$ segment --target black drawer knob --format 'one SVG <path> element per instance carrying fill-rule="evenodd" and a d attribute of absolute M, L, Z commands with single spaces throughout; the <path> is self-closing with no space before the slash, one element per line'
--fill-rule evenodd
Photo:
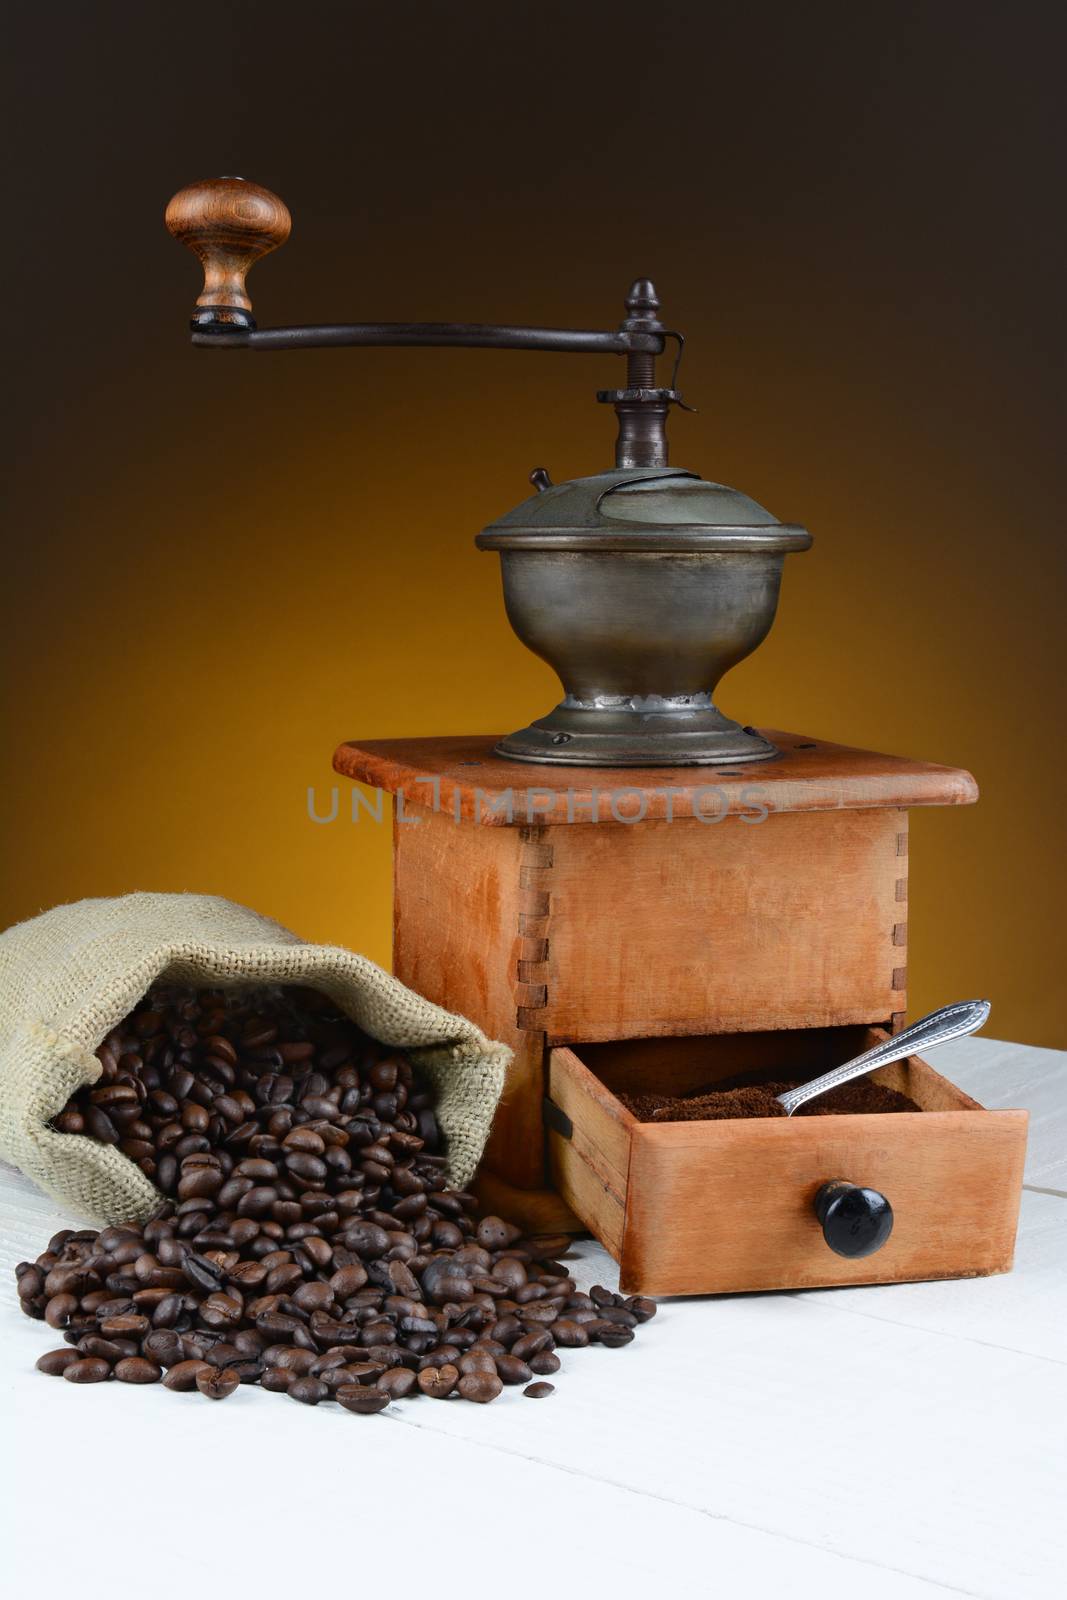
<path fill-rule="evenodd" d="M 850 1258 L 861 1258 L 873 1254 L 886 1243 L 893 1229 L 893 1212 L 889 1201 L 878 1191 L 839 1179 L 825 1182 L 815 1195 L 814 1206 L 827 1245 L 839 1255 Z"/>

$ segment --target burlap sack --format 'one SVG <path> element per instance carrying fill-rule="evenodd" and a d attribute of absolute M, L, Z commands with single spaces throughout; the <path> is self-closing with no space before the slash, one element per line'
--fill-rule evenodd
<path fill-rule="evenodd" d="M 463 1187 L 475 1172 L 503 1086 L 510 1050 L 486 1038 L 475 1025 L 424 1000 L 372 962 L 343 948 L 307 944 L 279 925 L 242 906 L 209 895 L 140 893 L 114 899 L 91 899 L 55 908 L 0 935 L 0 1155 L 77 1213 L 98 1223 L 146 1219 L 163 1197 L 130 1159 L 86 1136 L 57 1134 L 49 1125 L 75 1089 L 98 1078 L 102 1069 L 93 1052 L 111 1028 L 132 1010 L 156 979 L 210 986 L 297 982 L 324 992 L 367 1033 L 384 1043 L 407 1049 L 435 1087 L 452 1182 Z"/>

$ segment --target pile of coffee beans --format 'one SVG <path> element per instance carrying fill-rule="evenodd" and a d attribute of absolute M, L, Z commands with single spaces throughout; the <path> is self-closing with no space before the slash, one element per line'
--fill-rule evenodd
<path fill-rule="evenodd" d="M 99 1083 L 77 1090 L 54 1126 L 116 1144 L 170 1197 L 149 1223 L 58 1233 L 38 1260 L 15 1268 L 22 1310 L 62 1332 L 67 1346 L 43 1354 L 37 1368 L 73 1383 L 162 1381 L 167 1388 L 224 1400 L 243 1382 L 286 1394 L 304 1405 L 333 1399 L 357 1414 L 371 1414 L 408 1395 L 490 1402 L 511 1384 L 533 1399 L 550 1395 L 561 1348 L 623 1346 L 655 1311 L 655 1302 L 596 1287 L 584 1294 L 552 1253 L 566 1241 L 534 1241 L 497 1216 L 477 1217 L 474 1196 L 449 1188 L 431 1091 L 406 1057 L 371 1040 L 318 994 L 295 989 L 228 992 L 158 989 L 102 1044 Z"/>

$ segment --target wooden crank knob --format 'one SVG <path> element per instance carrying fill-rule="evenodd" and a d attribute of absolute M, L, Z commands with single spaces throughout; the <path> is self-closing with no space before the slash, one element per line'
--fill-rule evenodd
<path fill-rule="evenodd" d="M 873 1254 L 887 1242 L 893 1227 L 893 1210 L 887 1198 L 877 1191 L 838 1179 L 823 1183 L 814 1199 L 815 1213 L 822 1227 L 826 1244 L 836 1253 L 848 1258 L 860 1258 Z"/>
<path fill-rule="evenodd" d="M 166 207 L 165 220 L 169 232 L 198 256 L 204 271 L 204 286 L 197 300 L 192 326 L 196 330 L 255 329 L 245 282 L 248 271 L 256 261 L 285 242 L 291 230 L 291 214 L 282 200 L 264 187 L 238 177 L 222 177 L 193 184 L 177 192 Z"/>

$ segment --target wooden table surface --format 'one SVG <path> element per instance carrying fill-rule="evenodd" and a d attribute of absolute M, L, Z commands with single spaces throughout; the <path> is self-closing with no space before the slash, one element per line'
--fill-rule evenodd
<path fill-rule="evenodd" d="M 971 1038 L 940 1049 L 936 1064 L 985 1105 L 1030 1107 L 1031 1137 L 1015 1273 L 981 1280 L 669 1301 L 628 1349 L 567 1352 L 554 1396 L 532 1404 L 512 1389 L 490 1407 L 417 1400 L 368 1419 L 243 1388 L 222 1407 L 155 1388 L 76 1388 L 35 1373 L 33 1363 L 57 1338 L 18 1312 L 10 1270 L 71 1220 L 10 1169 L 0 1171 L 0 1298 L 4 1457 L 0 1575 L 12 1594 L 108 1597 L 134 1584 L 159 1600 L 246 1592 L 264 1600 L 340 1587 L 401 1600 L 432 1595 L 578 1596 L 584 1592 L 718 1596 L 718 1600 L 916 1600 L 943 1595 L 1039 1600 L 1063 1596 L 1067 1529 L 1067 1054 Z M 579 1244 L 572 1267 L 582 1284 L 613 1281 L 613 1265 L 597 1245 Z"/>

